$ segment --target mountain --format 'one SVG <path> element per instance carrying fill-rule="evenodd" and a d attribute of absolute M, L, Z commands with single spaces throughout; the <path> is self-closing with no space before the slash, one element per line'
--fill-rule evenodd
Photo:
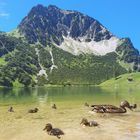
<path fill-rule="evenodd" d="M 33 44 L 39 42 L 43 45 L 45 46 L 51 44 L 49 43 L 53 43 L 63 50 L 67 51 L 76 55 L 87 52 L 85 53 L 105 54 L 114 50 L 115 50 L 117 43 L 119 40 L 114 36 L 102 25 L 96 20 L 90 17 L 78 12 L 74 11 L 70 11 L 62 10 L 56 7 L 51 5 L 47 7 L 40 5 L 35 6 L 37 7 L 33 7 L 29 14 L 24 18 L 18 27 L 20 34 L 24 35 L 24 36 L 28 42 Z M 101 49 L 105 47 L 105 50 Z M 98 49 L 101 48 L 100 50 Z"/>
<path fill-rule="evenodd" d="M 89 41 L 92 40 L 98 42 L 105 39 L 110 39 L 112 36 L 112 34 L 96 20 L 88 16 L 87 16 L 75 11 L 68 11 L 62 10 L 55 6 L 49 5 L 51 6 L 45 7 L 41 5 L 37 5 L 36 7 L 33 7 L 29 14 L 24 18 L 18 27 L 19 28 L 19 32 L 25 36 L 29 43 L 35 43 L 39 41 L 44 45 L 45 45 L 50 42 L 54 41 L 57 45 L 59 45 L 64 41 L 64 37 L 68 36 L 74 39 L 76 39 L 80 41 L 81 39 L 85 39 L 85 41 Z"/>
<path fill-rule="evenodd" d="M 21 22 L 15 30 L 9 33 L 0 32 L 0 63 L 1 61 L 0 70 L 0 85 L 5 86 L 10 86 L 21 85 L 29 86 L 49 84 L 61 84 L 65 85 L 78 84 L 98 84 L 111 78 L 127 72 L 128 71 L 139 71 L 140 58 L 138 50 L 134 48 L 129 38 L 124 38 L 120 39 L 107 30 L 100 22 L 95 19 L 76 11 L 64 10 L 52 5 L 45 7 L 42 5 L 38 5 L 33 7 L 29 13 Z"/>

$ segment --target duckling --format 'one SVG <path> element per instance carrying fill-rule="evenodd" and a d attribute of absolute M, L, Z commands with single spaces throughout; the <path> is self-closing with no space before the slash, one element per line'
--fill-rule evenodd
<path fill-rule="evenodd" d="M 83 118 L 80 124 L 84 126 L 95 127 L 100 125 L 95 121 L 89 121 L 85 118 Z"/>
<path fill-rule="evenodd" d="M 59 139 L 61 138 L 60 135 L 64 135 L 64 133 L 61 129 L 57 128 L 53 128 L 52 126 L 53 125 L 49 123 L 47 124 L 46 124 L 45 128 L 43 130 L 45 131 L 46 130 L 48 134 L 48 135 L 55 136 Z"/>
<path fill-rule="evenodd" d="M 14 112 L 13 107 L 11 107 L 7 110 L 10 112 Z"/>
<path fill-rule="evenodd" d="M 52 107 L 52 109 L 57 109 L 56 104 L 53 104 Z"/>
<path fill-rule="evenodd" d="M 87 107 L 89 107 L 89 103 L 88 105 L 87 101 L 84 105 Z"/>
<path fill-rule="evenodd" d="M 32 109 L 28 110 L 28 113 L 36 113 L 40 110 L 37 108 Z"/>

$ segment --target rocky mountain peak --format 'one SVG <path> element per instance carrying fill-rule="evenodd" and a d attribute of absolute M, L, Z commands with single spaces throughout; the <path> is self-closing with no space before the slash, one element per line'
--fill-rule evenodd
<path fill-rule="evenodd" d="M 32 15 L 36 15 L 43 14 L 45 11 L 46 13 L 46 7 L 42 6 L 44 5 L 39 4 L 38 5 L 33 7 L 29 13 L 28 16 L 25 17 L 25 18 L 29 17 L 28 18 L 32 16 Z"/>
<path fill-rule="evenodd" d="M 49 5 L 47 8 L 47 9 L 52 10 L 59 10 L 61 9 L 54 5 Z"/>
<path fill-rule="evenodd" d="M 64 40 L 64 37 L 70 37 L 74 39 L 74 40 L 85 41 L 89 41 L 87 42 L 93 41 L 100 42 L 98 41 L 109 39 L 112 37 L 112 34 L 102 25 L 96 20 L 79 12 L 67 10 L 63 10 L 53 5 L 49 5 L 48 7 L 45 7 L 41 5 L 36 5 L 38 6 L 33 7 L 31 11 L 29 13 L 22 21 L 18 27 L 20 34 L 24 35 L 26 39 L 27 39 L 29 43 L 35 43 L 39 41 L 41 44 L 45 46 L 51 42 L 52 42 L 58 45 L 61 45 Z"/>

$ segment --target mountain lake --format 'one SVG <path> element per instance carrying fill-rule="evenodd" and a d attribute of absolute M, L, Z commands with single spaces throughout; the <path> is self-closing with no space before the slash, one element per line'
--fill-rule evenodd
<path fill-rule="evenodd" d="M 126 87 L 125 89 L 113 88 L 108 88 L 104 89 L 99 87 L 89 86 L 83 86 L 75 87 L 71 86 L 69 87 L 47 87 L 25 88 L 19 88 L 7 89 L 1 88 L 0 91 L 0 140 L 55 140 L 58 138 L 53 136 L 49 136 L 43 129 L 47 123 L 51 123 L 54 127 L 59 128 L 64 131 L 65 135 L 60 138 L 63 140 L 101 140 L 140 140 L 140 92 L 139 94 L 140 89 Z M 86 101 L 89 105 L 96 104 L 110 104 L 114 105 L 119 106 L 121 101 L 126 100 L 132 104 L 136 103 L 138 107 L 137 109 L 133 111 L 127 110 L 127 113 L 121 114 L 101 114 L 93 113 L 90 107 L 87 107 L 84 105 Z M 90 121 L 91 120 L 95 120 L 100 124 L 99 127 L 84 127 L 80 125 L 82 118 L 86 118 Z M 28 113 L 28 110 L 36 107 L 40 110 L 36 113 Z M 13 106 L 14 112 L 8 112 L 9 107 Z M 52 109 L 51 106 L 56 103 L 57 109 Z"/>

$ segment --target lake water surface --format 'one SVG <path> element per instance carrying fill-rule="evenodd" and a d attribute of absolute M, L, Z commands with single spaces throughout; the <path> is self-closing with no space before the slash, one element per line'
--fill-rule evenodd
<path fill-rule="evenodd" d="M 65 132 L 65 135 L 60 138 L 63 140 L 125 140 L 140 140 L 140 89 L 131 88 L 127 88 L 122 90 L 114 88 L 110 90 L 108 89 L 102 89 L 98 87 L 90 87 L 87 86 L 83 87 L 56 87 L 50 88 L 44 87 L 32 88 L 24 89 L 26 88 L 6 89 L 0 89 L 0 140 L 56 140 L 57 138 L 49 135 L 43 131 L 44 126 L 48 123 L 52 123 L 54 127 L 57 127 L 61 129 Z M 126 114 L 106 115 L 91 113 L 91 108 L 85 107 L 84 104 L 86 102 L 90 104 L 112 104 L 118 106 L 122 100 L 127 100 L 131 103 L 137 103 L 138 107 L 134 112 L 128 111 Z M 87 118 L 89 120 L 93 120 L 97 121 L 100 125 L 99 127 L 84 127 L 80 125 L 80 122 L 83 117 Z M 36 107 L 39 108 L 39 112 L 34 114 L 29 114 L 28 110 Z M 10 106 L 13 106 L 15 112 L 11 113 L 7 111 Z M 57 110 L 52 109 L 51 107 L 55 102 Z"/>

